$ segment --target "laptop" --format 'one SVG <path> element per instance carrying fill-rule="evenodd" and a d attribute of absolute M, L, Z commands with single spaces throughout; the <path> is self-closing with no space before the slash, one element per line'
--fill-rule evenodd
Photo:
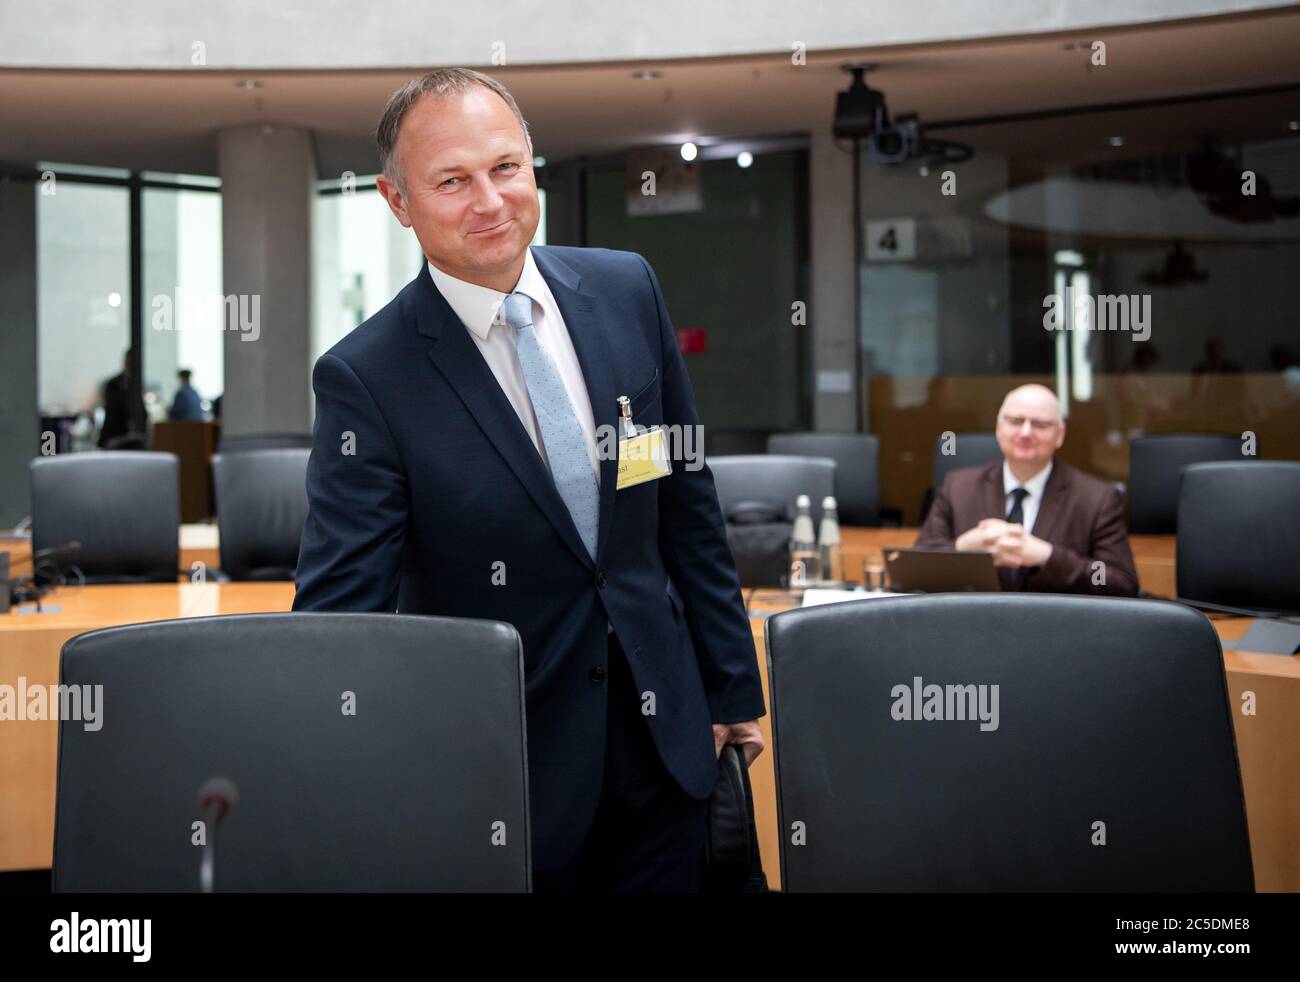
<path fill-rule="evenodd" d="M 896 592 L 942 593 L 947 592 L 997 592 L 1001 589 L 991 553 L 962 551 L 951 548 L 897 548 L 885 547 L 883 552 L 890 588 Z"/>

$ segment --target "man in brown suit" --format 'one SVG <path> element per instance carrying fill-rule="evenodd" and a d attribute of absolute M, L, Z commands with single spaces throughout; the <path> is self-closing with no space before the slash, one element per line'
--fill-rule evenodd
<path fill-rule="evenodd" d="M 919 547 L 954 546 L 960 550 L 992 552 L 1003 590 L 1136 596 L 1139 586 L 1123 520 L 1120 492 L 1113 486 L 1052 459 L 1064 441 L 1065 426 L 1055 394 L 1041 385 L 1024 385 L 1008 393 L 998 414 L 996 436 L 1004 459 L 983 466 L 960 469 L 950 473 L 936 497 L 915 544 Z"/>

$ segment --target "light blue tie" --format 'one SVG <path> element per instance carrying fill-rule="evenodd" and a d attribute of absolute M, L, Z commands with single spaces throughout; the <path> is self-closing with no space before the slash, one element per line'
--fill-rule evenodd
<path fill-rule="evenodd" d="M 590 555 L 595 559 L 598 531 L 599 499 L 598 481 L 591 465 L 582 431 L 556 368 L 538 341 L 532 320 L 532 299 L 525 294 L 516 291 L 505 298 L 503 308 L 506 322 L 510 327 L 524 378 L 540 428 L 543 442 L 554 482 Z"/>

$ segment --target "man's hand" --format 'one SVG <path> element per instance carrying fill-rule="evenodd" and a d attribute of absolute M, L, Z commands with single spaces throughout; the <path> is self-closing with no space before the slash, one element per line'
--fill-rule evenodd
<path fill-rule="evenodd" d="M 1053 548 L 1051 544 L 1027 532 L 1022 525 L 1007 525 L 1004 532 L 996 541 L 993 548 L 995 566 L 1015 568 L 1026 567 L 1036 567 L 1044 565 L 1052 553 Z"/>
<path fill-rule="evenodd" d="M 741 744 L 747 768 L 763 750 L 765 744 L 759 722 L 754 721 L 725 724 L 712 724 L 715 744 L 715 757 L 719 758 L 724 745 L 730 743 Z"/>
<path fill-rule="evenodd" d="M 962 551 L 992 551 L 999 539 L 1003 537 L 1012 526 L 1004 520 L 995 518 L 985 518 L 975 527 L 967 531 L 957 538 L 954 544 L 955 548 Z"/>

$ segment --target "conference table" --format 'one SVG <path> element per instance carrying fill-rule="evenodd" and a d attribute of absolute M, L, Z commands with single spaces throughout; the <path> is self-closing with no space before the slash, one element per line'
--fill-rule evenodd
<path fill-rule="evenodd" d="M 864 567 L 870 567 L 874 574 L 883 567 L 882 551 L 887 547 L 909 547 L 914 544 L 918 528 L 875 528 L 847 527 L 842 530 L 842 558 L 844 578 L 855 583 L 864 583 Z M 1131 535 L 1129 539 L 1141 588 L 1155 597 L 1176 597 L 1175 556 L 1175 537 L 1163 535 Z"/>
<path fill-rule="evenodd" d="M 1300 891 L 1300 657 L 1258 654 L 1228 649 L 1223 654 L 1241 766 L 1257 885 L 1259 891 Z M 52 592 L 39 614 L 28 607 L 0 617 L 0 685 L 16 686 L 21 675 L 29 686 L 58 683 L 60 648 L 67 640 L 86 631 L 131 623 L 234 614 L 288 611 L 295 591 L 291 582 L 247 583 L 180 583 L 67 587 Z M 0 721 L 0 871 L 47 868 L 52 860 L 58 724 L 53 721 Z M 759 720 L 769 749 L 754 762 L 750 771 L 762 862 L 770 884 L 779 889 L 780 881 L 775 781 L 769 715 Z M 882 548 L 911 544 L 915 529 L 844 529 L 845 568 L 851 574 L 879 561 Z M 1173 591 L 1173 542 L 1161 537 L 1134 537 L 1133 547 L 1143 587 L 1153 593 Z M 768 615 L 799 605 L 800 593 L 775 590 L 745 590 L 758 665 L 766 698 L 768 689 L 764 626 Z M 1230 618 L 1213 621 L 1221 639 L 1239 639 L 1250 621 Z M 1254 691 L 1258 714 L 1247 717 L 1238 711 L 1244 690 Z"/>

